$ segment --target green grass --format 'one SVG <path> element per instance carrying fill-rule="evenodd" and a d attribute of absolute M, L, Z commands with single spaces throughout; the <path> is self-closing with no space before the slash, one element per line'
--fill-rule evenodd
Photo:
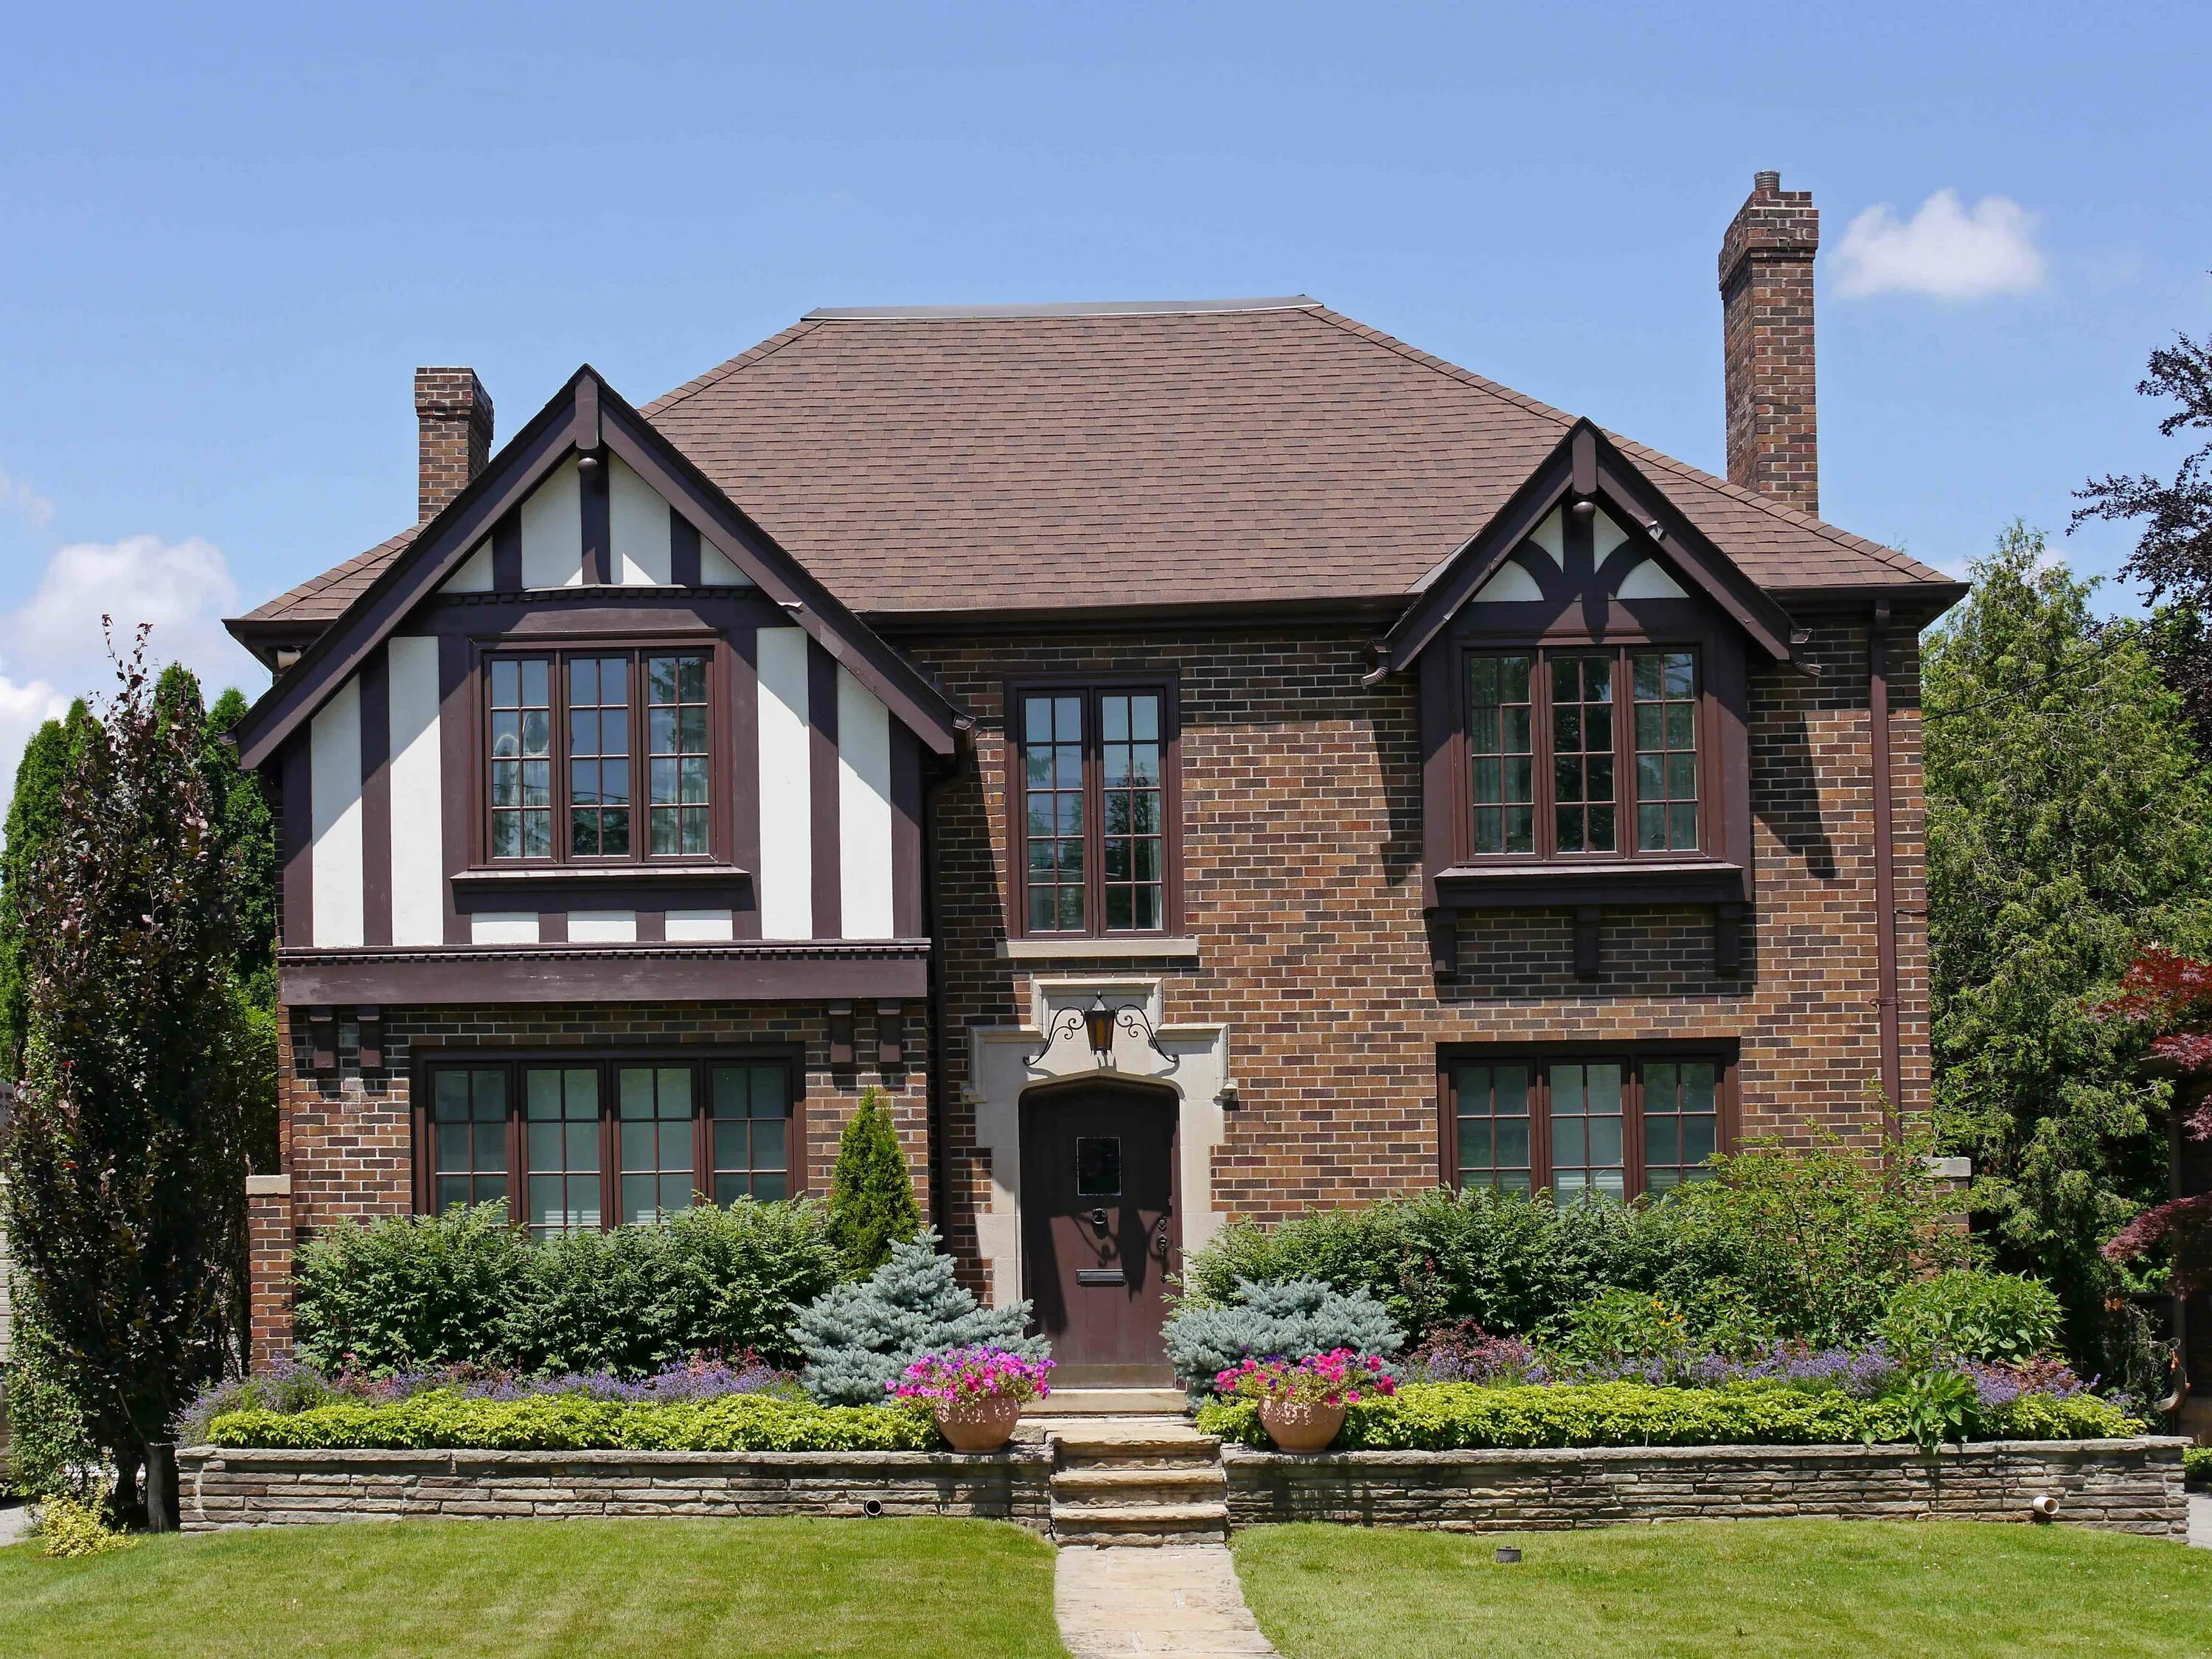
<path fill-rule="evenodd" d="M 347 1525 L 143 1539 L 129 1552 L 84 1562 L 46 1560 L 29 1545 L 0 1550 L 0 1655 L 204 1656 L 380 1655 L 557 1656 L 623 1654 L 664 1659 L 697 1656 L 877 1655 L 917 1652 L 998 1659 L 1065 1659 L 1053 1617 L 1053 1549 L 1012 1524 L 955 1520 L 654 1520 L 542 1522 L 465 1522 Z"/>
<path fill-rule="evenodd" d="M 1964 1523 L 1777 1522 L 1690 1523 L 1560 1533 L 1467 1535 L 1310 1525 L 1262 1528 L 1236 1535 L 1236 1559 L 1249 1605 L 1285 1659 L 1370 1659 L 1389 1655 L 1480 1655 L 1485 1659 L 1736 1656 L 1898 1656 L 1934 1654 L 1960 1659 L 2031 1655 L 2171 1656 L 2212 1651 L 2212 1554 L 2173 1542 L 2057 1528 Z M 1513 1542 L 1525 1552 L 1520 1565 L 1496 1565 L 1492 1549 Z"/>

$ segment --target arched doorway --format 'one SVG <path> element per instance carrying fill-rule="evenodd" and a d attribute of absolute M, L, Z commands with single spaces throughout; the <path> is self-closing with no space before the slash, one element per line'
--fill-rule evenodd
<path fill-rule="evenodd" d="M 1111 1078 L 1090 1077 L 1028 1090 L 1021 1101 L 1021 1200 L 1024 1291 L 1060 1363 L 1054 1380 L 1066 1386 L 1163 1385 L 1173 1382 L 1160 1329 L 1166 1313 L 1163 1283 L 1181 1244 L 1176 1185 L 1177 1098 L 1170 1089 Z"/>

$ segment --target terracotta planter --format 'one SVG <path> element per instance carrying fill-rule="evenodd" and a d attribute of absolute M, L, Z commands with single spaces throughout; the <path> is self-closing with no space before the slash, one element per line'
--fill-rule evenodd
<path fill-rule="evenodd" d="M 1305 1403 L 1267 1398 L 1262 1399 L 1258 1407 L 1260 1419 L 1279 1449 L 1287 1452 L 1317 1452 L 1328 1449 L 1341 1428 L 1346 1413 L 1344 1404 Z"/>
<path fill-rule="evenodd" d="M 964 1403 L 933 1401 L 934 1416 L 939 1428 L 957 1451 L 974 1453 L 996 1451 L 1010 1440 L 1020 1414 L 1022 1401 L 1010 1395 L 999 1395 Z"/>

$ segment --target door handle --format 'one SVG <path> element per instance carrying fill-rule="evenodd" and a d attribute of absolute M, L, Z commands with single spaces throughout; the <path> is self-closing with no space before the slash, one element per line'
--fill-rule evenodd
<path fill-rule="evenodd" d="M 1154 1226 L 1151 1243 L 1152 1253 L 1164 1264 L 1167 1263 L 1171 1248 L 1168 1231 L 1172 1216 L 1172 1211 L 1163 1212 Z"/>

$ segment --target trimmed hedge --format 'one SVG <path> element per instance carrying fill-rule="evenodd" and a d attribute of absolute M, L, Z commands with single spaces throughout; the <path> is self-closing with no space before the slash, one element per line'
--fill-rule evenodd
<path fill-rule="evenodd" d="M 441 1389 L 393 1404 L 341 1404 L 289 1413 L 254 1408 L 221 1414 L 210 1425 L 210 1441 L 217 1447 L 292 1449 L 665 1450 L 703 1452 L 908 1450 L 942 1449 L 944 1444 L 928 1410 L 892 1406 L 827 1407 L 774 1396 L 744 1395 L 684 1403 L 631 1403 L 574 1395 L 538 1396 L 504 1401 L 471 1397 Z"/>
<path fill-rule="evenodd" d="M 1861 1401 L 1839 1392 L 1741 1384 L 1711 1389 L 1609 1383 L 1493 1387 L 1455 1383 L 1403 1385 L 1394 1397 L 1350 1403 L 1335 1450 L 1437 1450 L 1522 1447 L 1866 1443 L 1911 1440 L 1907 1407 L 1901 1399 Z M 2032 1395 L 1984 1413 L 1977 1438 L 2061 1439 L 2119 1437 L 2144 1432 L 2144 1425 L 2104 1401 L 2086 1395 L 2066 1399 Z M 1209 1401 L 1196 1419 L 1200 1431 L 1261 1449 L 1271 1446 L 1254 1400 Z"/>
<path fill-rule="evenodd" d="M 2191 1446 L 2184 1450 L 2185 1476 L 2192 1486 L 2201 1487 L 2212 1482 L 2212 1446 Z"/>

